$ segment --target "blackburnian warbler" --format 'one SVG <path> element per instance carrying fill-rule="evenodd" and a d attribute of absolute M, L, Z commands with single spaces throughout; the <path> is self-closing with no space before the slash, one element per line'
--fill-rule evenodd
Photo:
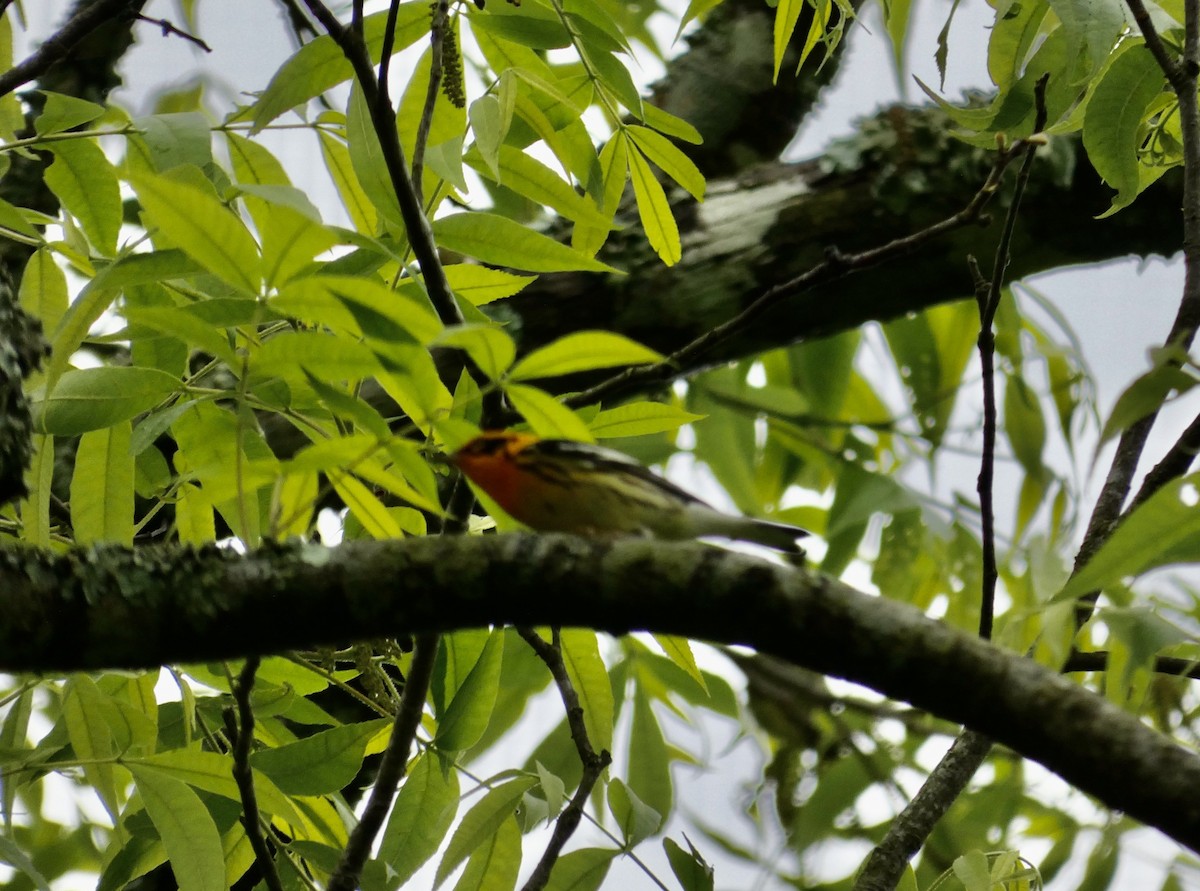
<path fill-rule="evenodd" d="M 591 536 L 643 534 L 665 539 L 683 539 L 714 536 L 753 542 L 785 552 L 801 553 L 796 540 L 810 533 L 794 526 L 722 513 L 653 473 L 620 452 L 570 440 L 542 439 L 532 435 L 503 431 L 486 431 L 461 447 L 447 459 L 515 519 L 535 530 L 565 532 Z"/>

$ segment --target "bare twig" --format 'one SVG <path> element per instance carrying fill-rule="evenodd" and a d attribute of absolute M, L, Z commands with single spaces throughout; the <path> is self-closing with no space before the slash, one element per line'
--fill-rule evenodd
<path fill-rule="evenodd" d="M 161 29 L 163 37 L 174 35 L 182 38 L 196 45 L 205 51 L 211 53 L 212 49 L 204 40 L 177 27 L 168 20 L 153 18 L 139 13 L 136 17 L 138 21 L 142 21 L 157 25 Z"/>
<path fill-rule="evenodd" d="M 379 769 L 366 806 L 358 823 L 353 830 L 336 868 L 327 885 L 327 891 L 353 891 L 357 888 L 363 867 L 389 810 L 397 788 L 406 773 L 409 754 L 421 719 L 440 640 L 436 634 L 422 634 L 415 638 L 413 657 L 389 741 L 381 759 Z"/>
<path fill-rule="evenodd" d="M 596 753 L 588 736 L 581 704 L 569 676 L 562 656 L 560 631 L 556 627 L 552 632 L 552 642 L 548 643 L 530 628 L 517 628 L 518 632 L 548 667 L 560 692 L 566 712 L 569 729 L 584 768 L 579 785 L 567 806 L 558 817 L 550 840 L 540 860 L 521 891 L 539 891 L 548 883 L 553 867 L 567 842 L 578 826 L 583 815 L 586 802 L 600 776 L 611 762 L 611 754 L 606 750 Z"/>
<path fill-rule="evenodd" d="M 246 661 L 232 689 L 238 712 L 237 733 L 233 748 L 233 775 L 242 801 L 242 820 L 246 834 L 265 883 L 269 891 L 283 891 L 283 887 L 272 856 L 262 832 L 252 770 L 249 760 L 254 737 L 254 717 L 250 699 L 256 673 L 261 660 L 259 656 L 250 656 Z"/>
<path fill-rule="evenodd" d="M 137 0 L 99 0 L 83 8 L 56 32 L 44 41 L 38 49 L 27 58 L 0 75 L 0 96 L 5 95 L 40 76 L 69 53 L 72 48 L 95 29 L 116 17 L 123 16 L 134 17 L 143 4 Z"/>
<path fill-rule="evenodd" d="M 398 10 L 401 0 L 391 0 L 388 11 L 388 17 L 386 22 L 377 78 L 378 82 L 378 101 L 385 105 L 390 106 L 390 93 L 389 74 L 395 39 L 395 33 L 397 25 Z M 415 184 L 419 191 L 420 183 L 418 178 Z"/>
<path fill-rule="evenodd" d="M 1032 138 L 1021 147 L 1024 156 L 994 259 L 991 279 L 984 282 L 973 257 L 970 262 L 975 279 L 981 326 L 978 344 L 981 362 L 984 403 L 983 447 L 977 487 L 980 498 L 983 556 L 979 636 L 989 640 L 993 631 L 995 590 L 998 577 L 995 549 L 993 486 L 997 419 L 994 374 L 995 347 L 994 324 L 1002 293 L 1004 275 L 1010 261 L 1010 248 L 1022 197 L 1026 187 L 1038 142 Z M 957 799 L 992 748 L 991 740 L 979 733 L 964 729 L 906 808 L 894 819 L 882 841 L 874 848 L 856 879 L 855 891 L 879 891 L 895 887 L 906 864 L 917 853 L 937 823 Z M 1046 124 L 1045 91 L 1049 75 L 1044 75 L 1035 86 L 1036 110 L 1034 133 L 1040 133 Z M 1002 150 L 1000 160 L 1014 156 Z"/>
<path fill-rule="evenodd" d="M 1153 664 L 1153 671 L 1159 674 L 1200 680 L 1200 660 L 1175 657 L 1157 657 Z M 1107 671 L 1110 654 L 1106 651 L 1073 652 L 1061 670 L 1065 673 Z"/>
<path fill-rule="evenodd" d="M 995 546 L 994 484 L 995 446 L 997 427 L 995 380 L 995 341 L 994 322 L 1002 297 L 1004 276 L 1010 261 L 1010 249 L 1022 198 L 1028 182 L 1037 144 L 1031 140 L 1025 151 L 1023 162 L 1018 174 L 999 243 L 995 252 L 992 275 L 986 291 L 978 299 L 981 327 L 978 342 L 981 364 L 984 402 L 983 441 L 980 471 L 977 482 L 981 510 L 982 564 L 982 584 L 979 633 L 984 639 L 990 639 L 993 631 L 995 591 L 998 577 Z M 1044 74 L 1035 85 L 1036 110 L 1034 133 L 1040 133 L 1046 124 L 1047 114 L 1044 96 L 1050 74 Z"/>

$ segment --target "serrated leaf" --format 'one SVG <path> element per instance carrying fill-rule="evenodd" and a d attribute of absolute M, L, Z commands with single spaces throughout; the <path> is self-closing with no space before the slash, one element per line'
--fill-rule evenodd
<path fill-rule="evenodd" d="M 656 833 L 662 822 L 662 816 L 643 802 L 619 779 L 614 779 L 608 784 L 607 797 L 609 808 L 622 834 L 626 850 L 631 849 Z"/>
<path fill-rule="evenodd" d="M 108 256 L 115 254 L 122 217 L 118 178 L 114 167 L 96 142 L 82 139 L 48 143 L 45 147 L 53 153 L 55 160 L 45 172 L 45 182 L 59 199 L 65 209 L 78 219 L 89 239 L 99 252 Z"/>
<path fill-rule="evenodd" d="M 805 5 L 804 0 L 780 0 L 776 8 L 773 29 L 773 82 L 777 82 L 783 59 L 795 29 L 799 16 Z"/>
<path fill-rule="evenodd" d="M 658 813 L 664 822 L 671 815 L 673 806 L 673 790 L 670 772 L 670 756 L 657 718 L 653 712 L 649 698 L 645 696 L 635 696 L 632 723 L 630 733 L 630 754 L 626 774 L 629 787 L 646 805 Z"/>
<path fill-rule="evenodd" d="M 522 776 L 492 787 L 467 813 L 456 830 L 436 871 L 434 889 L 439 888 L 460 863 L 497 832 L 501 824 L 510 819 L 525 793 L 537 784 L 536 778 Z"/>
<path fill-rule="evenodd" d="M 440 749 L 448 751 L 463 751 L 474 745 L 485 733 L 497 695 L 503 652 L 504 634 L 494 630 L 489 636 L 479 657 L 461 684 L 439 720 L 435 741 Z"/>
<path fill-rule="evenodd" d="M 497 325 L 487 325 L 477 324 L 456 326 L 446 329 L 436 340 L 437 345 L 452 347 L 464 350 L 486 375 L 492 380 L 498 380 L 510 367 L 516 355 L 516 346 L 509 335 Z"/>
<path fill-rule="evenodd" d="M 225 865 L 221 839 L 212 817 L 197 794 L 185 783 L 160 772 L 144 769 L 133 763 L 129 767 L 146 810 L 165 847 L 180 891 L 225 891 Z"/>
<path fill-rule="evenodd" d="M 647 125 L 664 134 L 691 144 L 699 145 L 703 143 L 703 137 L 691 123 L 665 110 L 645 102 L 643 108 L 645 113 L 644 120 Z M 699 2 L 709 2 L 709 0 L 699 0 Z"/>
<path fill-rule="evenodd" d="M 151 408 L 176 391 L 180 382 L 174 377 L 156 369 L 122 366 L 110 366 L 65 372 L 48 398 L 34 403 L 35 423 L 40 431 L 65 436 L 72 436 L 107 427 L 129 419 Z"/>
<path fill-rule="evenodd" d="M 565 245 L 504 217 L 487 213 L 458 213 L 434 221 L 433 228 L 436 241 L 444 249 L 456 251 L 485 262 L 538 272 L 576 271 L 617 272 L 614 268 L 580 253 Z"/>
<path fill-rule="evenodd" d="M 210 272 L 242 291 L 255 296 L 262 284 L 261 261 L 258 246 L 242 221 L 212 195 L 193 186 L 164 177 L 146 176 L 134 177 L 133 183 L 145 212 L 148 224 L 163 232 L 173 244 Z"/>
<path fill-rule="evenodd" d="M 133 540 L 134 494 L 133 488 L 134 460 L 129 448 L 131 431 L 128 420 L 106 428 L 85 433 L 80 440 L 70 490 L 71 520 L 77 543 L 83 544 L 101 541 L 131 545 Z"/>
<path fill-rule="evenodd" d="M 139 140 L 146 148 L 154 171 L 163 173 L 181 165 L 188 164 L 201 169 L 212 163 L 211 133 L 208 121 L 204 115 L 198 112 L 159 114 L 135 119 L 133 123 L 140 134 Z"/>
<path fill-rule="evenodd" d="M 697 200 L 703 201 L 706 185 L 704 177 L 693 161 L 669 140 L 653 130 L 631 124 L 625 131 L 646 157 Z"/>
<path fill-rule="evenodd" d="M 362 764 L 368 742 L 390 723 L 386 719 L 336 727 L 284 745 L 251 753 L 252 766 L 271 779 L 280 790 L 289 795 L 324 795 L 338 792 L 354 778 Z"/>
<path fill-rule="evenodd" d="M 39 90 L 45 98 L 43 109 L 34 121 L 34 132 L 42 136 L 66 131 L 94 121 L 105 113 L 104 106 L 76 97 L 46 90 Z"/>
<path fill-rule="evenodd" d="M 351 89 L 346 115 L 346 135 L 350 161 L 356 178 L 364 194 L 378 213 L 400 232 L 404 232 L 404 220 L 392 181 L 367 104 L 361 89 L 356 82 Z"/>
<path fill-rule="evenodd" d="M 1142 46 L 1135 45 L 1118 56 L 1110 65 L 1095 88 L 1084 113 L 1083 132 L 1084 146 L 1095 169 L 1118 193 L 1113 202 L 1113 211 L 1127 205 L 1138 195 L 1140 182 L 1138 150 L 1142 139 L 1140 134 L 1143 117 L 1147 107 L 1164 89 L 1164 76 L 1149 51 Z"/>
<path fill-rule="evenodd" d="M 628 153 L 630 174 L 642 227 L 651 246 L 666 265 L 672 266 L 682 258 L 682 250 L 678 228 L 664 191 L 641 152 L 635 149 Z"/>
<path fill-rule="evenodd" d="M 281 66 L 255 104 L 253 134 L 284 113 L 353 77 L 353 69 L 339 46 L 327 35 L 322 34 L 307 43 Z M 417 1 L 397 5 L 393 51 L 398 52 L 413 44 L 429 31 L 429 9 L 427 3 Z M 374 62 L 378 61 L 387 20 L 386 11 L 364 17 L 363 35 Z"/>
<path fill-rule="evenodd" d="M 499 151 L 507 129 L 502 127 L 502 109 L 498 97 L 489 93 L 473 101 L 468 109 L 468 117 L 472 131 L 475 137 L 475 146 L 494 177 L 499 180 L 500 176 L 499 165 Z"/>
<path fill-rule="evenodd" d="M 545 891 L 598 891 L 602 885 L 617 851 L 594 848 L 584 848 L 561 856 L 556 863 Z"/>
<path fill-rule="evenodd" d="M 379 859 L 393 869 L 392 886 L 401 886 L 438 850 L 453 821 L 457 809 L 459 792 L 457 773 L 443 765 L 433 751 L 425 751 L 410 766 L 408 774 L 399 791 L 380 844 Z"/>
<path fill-rule="evenodd" d="M 686 638 L 655 633 L 654 637 L 671 661 L 684 670 L 701 688 L 707 692 L 707 686 L 702 673 L 697 665 L 689 642 Z"/>
<path fill-rule="evenodd" d="M 505 393 L 515 408 L 525 419 L 539 436 L 547 438 L 562 438 L 588 442 L 593 441 L 592 435 L 579 415 L 563 404 L 555 397 L 541 389 L 526 385 L 512 383 L 505 386 Z"/>
<path fill-rule="evenodd" d="M 454 891 L 512 891 L 516 885 L 522 855 L 521 834 L 516 819 L 511 817 L 499 824 L 494 834 L 473 851 L 462 875 L 455 886 Z"/>
<path fill-rule="evenodd" d="M 704 416 L 686 411 L 672 404 L 655 402 L 633 402 L 600 411 L 587 425 L 597 439 L 618 437 L 639 436 L 673 431 L 686 424 L 702 420 Z"/>
<path fill-rule="evenodd" d="M 615 709 L 611 682 L 600 654 L 598 637 L 594 631 L 578 629 L 564 629 L 561 633 L 562 654 L 563 660 L 584 712 L 584 720 L 593 749 L 597 752 L 612 749 L 614 714 Z"/>
<path fill-rule="evenodd" d="M 551 377 L 591 370 L 629 365 L 658 363 L 664 359 L 661 354 L 622 335 L 604 331 L 583 331 L 564 336 L 530 353 L 517 363 L 510 376 L 515 380 L 527 380 Z"/>
<path fill-rule="evenodd" d="M 713 869 L 688 840 L 689 850 L 685 851 L 673 840 L 667 837 L 662 844 L 673 872 L 680 883 L 684 891 L 713 891 L 714 883 Z"/>
<path fill-rule="evenodd" d="M 50 250 L 43 247 L 34 252 L 30 257 L 21 278 L 19 290 L 19 298 L 22 309 L 42 322 L 43 331 L 49 334 L 55 330 L 68 307 L 68 291 L 65 273 L 58 267 Z"/>
<path fill-rule="evenodd" d="M 578 194 L 570 184 L 548 167 L 521 150 L 509 145 L 502 145 L 499 150 L 499 173 L 493 177 L 497 182 L 538 204 L 549 206 L 562 216 L 573 221 L 596 226 L 607 226 L 609 221 L 587 198 Z M 473 162 L 473 166 L 482 174 L 489 175 L 489 170 L 481 165 Z"/>

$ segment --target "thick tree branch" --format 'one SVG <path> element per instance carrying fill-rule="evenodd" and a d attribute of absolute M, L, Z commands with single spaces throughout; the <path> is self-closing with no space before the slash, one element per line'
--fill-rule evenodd
<path fill-rule="evenodd" d="M 61 555 L 35 551 L 0 551 L 0 670 L 49 672 L 158 665 L 275 652 L 407 632 L 437 632 L 491 624 L 585 626 L 620 634 L 643 629 L 748 646 L 820 672 L 855 681 L 987 735 L 1042 764 L 1091 795 L 1200 851 L 1200 759 L 1104 700 L 1043 667 L 927 618 L 905 605 L 862 594 L 838 582 L 711 547 L 637 540 L 602 542 L 564 536 L 497 535 L 348 543 L 332 550 L 315 545 L 273 546 L 242 557 L 219 548 L 98 548 Z"/>
<path fill-rule="evenodd" d="M 45 40 L 38 49 L 27 58 L 0 75 L 0 96 L 6 95 L 21 86 L 37 78 L 69 54 L 76 44 L 97 28 L 117 17 L 123 16 L 134 17 L 144 3 L 137 0 L 96 0 L 96 2 L 81 8 L 68 22 L 53 35 Z"/>

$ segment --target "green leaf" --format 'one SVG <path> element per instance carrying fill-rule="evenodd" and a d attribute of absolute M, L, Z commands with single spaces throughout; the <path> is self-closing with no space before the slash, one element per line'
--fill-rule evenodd
<path fill-rule="evenodd" d="M 503 124 L 503 115 L 499 99 L 490 93 L 476 99 L 469 107 L 468 114 L 471 129 L 475 137 L 475 146 L 495 179 L 500 180 L 499 164 L 499 150 L 507 129 Z"/>
<path fill-rule="evenodd" d="M 562 657 L 572 683 L 579 697 L 590 742 L 596 752 L 612 750 L 613 729 L 615 710 L 611 681 L 599 651 L 599 640 L 595 631 L 581 629 L 564 629 L 561 633 Z"/>
<path fill-rule="evenodd" d="M 1176 365 L 1164 362 L 1140 376 L 1128 387 L 1119 396 L 1103 428 L 1097 450 L 1114 437 L 1141 419 L 1160 409 L 1174 390 L 1181 396 L 1197 385 L 1197 379 Z"/>
<path fill-rule="evenodd" d="M 713 870 L 688 839 L 689 851 L 684 851 L 673 839 L 668 838 L 662 843 L 673 872 L 685 891 L 712 891 L 714 884 Z"/>
<path fill-rule="evenodd" d="M 354 778 L 361 766 L 368 742 L 389 724 L 387 719 L 336 727 L 288 744 L 255 752 L 251 756 L 252 766 L 267 776 L 285 793 L 291 795 L 324 795 L 338 792 Z"/>
<path fill-rule="evenodd" d="M 522 776 L 494 786 L 467 812 L 457 828 L 437 869 L 433 889 L 439 888 L 460 863 L 495 834 L 506 820 L 510 820 L 525 793 L 538 784 L 535 778 Z"/>
<path fill-rule="evenodd" d="M 151 408 L 176 391 L 179 386 L 179 379 L 156 369 L 122 366 L 106 366 L 63 373 L 48 399 L 34 403 L 35 422 L 40 431 L 65 436 L 72 436 L 107 427 L 129 419 Z"/>
<path fill-rule="evenodd" d="M 628 155 L 630 172 L 642 227 L 650 244 L 665 265 L 672 266 L 682 258 L 682 251 L 678 229 L 665 193 L 641 152 L 633 149 Z"/>
<path fill-rule="evenodd" d="M 663 822 L 660 814 L 640 800 L 620 779 L 614 779 L 608 784 L 607 797 L 609 808 L 622 834 L 625 849 L 629 850 L 656 833 Z"/>
<path fill-rule="evenodd" d="M 563 244 L 507 218 L 488 213 L 458 213 L 436 220 L 433 224 L 435 239 L 441 248 L 471 256 L 481 261 L 538 272 L 580 271 L 617 272 L 614 268 L 582 254 Z"/>
<path fill-rule="evenodd" d="M 536 50 L 560 49 L 570 46 L 572 42 L 570 35 L 557 15 L 550 8 L 531 5 L 510 12 L 503 7 L 488 7 L 487 14 L 471 15 L 472 28 L 485 31 L 498 38 Z"/>
<path fill-rule="evenodd" d="M 463 751 L 474 745 L 485 733 L 497 695 L 503 652 L 504 634 L 494 630 L 488 637 L 480 656 L 465 678 L 439 720 L 435 742 L 440 749 L 446 751 Z"/>
<path fill-rule="evenodd" d="M 341 49 L 328 35 L 322 34 L 307 43 L 280 67 L 254 106 L 254 126 L 252 133 L 257 132 L 279 116 L 351 78 L 354 72 Z M 429 31 L 429 9 L 427 3 L 416 1 L 397 5 L 393 52 L 399 52 L 414 43 Z M 385 11 L 365 17 L 363 23 L 364 38 L 374 62 L 379 60 L 387 16 Z"/>
<path fill-rule="evenodd" d="M 378 223 L 377 214 L 373 204 L 358 180 L 348 148 L 344 143 L 322 130 L 319 134 L 323 160 L 353 225 L 358 232 L 371 233 L 376 231 Z"/>
<path fill-rule="evenodd" d="M 258 246 L 242 220 L 210 194 L 198 188 L 160 176 L 142 175 L 132 180 L 145 212 L 148 224 L 162 232 L 170 241 L 207 270 L 245 293 L 256 295 L 262 284 L 261 261 Z"/>
<path fill-rule="evenodd" d="M 668 749 L 657 718 L 652 709 L 649 696 L 634 696 L 634 706 L 630 737 L 630 751 L 626 774 L 629 787 L 641 801 L 660 815 L 664 823 L 671 814 L 673 806 L 673 792 Z"/>
<path fill-rule="evenodd" d="M 302 368 L 325 378 L 356 379 L 373 375 L 379 367 L 376 357 L 366 345 L 349 339 L 307 331 L 288 331 L 270 338 L 253 355 L 251 367 L 256 374 L 266 376 L 279 374 L 284 375 Z"/>
<path fill-rule="evenodd" d="M 588 425 L 590 431 L 597 439 L 648 435 L 673 431 L 685 424 L 703 420 L 704 416 L 686 411 L 672 404 L 655 402 L 632 402 L 598 412 Z"/>
<path fill-rule="evenodd" d="M 454 326 L 445 330 L 436 340 L 437 345 L 452 347 L 464 350 L 486 375 L 493 380 L 497 380 L 509 369 L 516 355 L 516 346 L 509 335 L 497 325 L 474 324 Z"/>
<path fill-rule="evenodd" d="M 1197 488 L 1200 484 L 1200 474 L 1192 474 L 1168 484 L 1140 505 L 1122 522 L 1099 550 L 1054 598 L 1052 602 L 1068 600 L 1169 563 L 1200 561 L 1200 512 L 1197 508 Z"/>
<path fill-rule="evenodd" d="M 773 82 L 777 82 L 783 59 L 797 24 L 799 16 L 805 5 L 804 0 L 780 0 L 776 8 L 773 30 Z"/>
<path fill-rule="evenodd" d="M 508 384 L 505 388 L 505 393 L 515 408 L 526 420 L 538 435 L 547 438 L 562 438 L 588 442 L 593 441 L 591 433 L 579 415 L 564 405 L 555 397 L 543 390 L 528 385 Z"/>
<path fill-rule="evenodd" d="M 430 750 L 417 757 L 409 767 L 408 775 L 399 791 L 380 844 L 379 859 L 395 871 L 391 881 L 393 886 L 402 886 L 439 848 L 452 823 L 458 807 L 459 786 L 456 772 L 448 767 Z"/>
<path fill-rule="evenodd" d="M 45 147 L 53 153 L 55 160 L 45 172 L 45 182 L 59 199 L 65 209 L 78 219 L 89 239 L 98 251 L 107 256 L 115 254 L 122 217 L 121 201 L 118 180 L 115 169 L 97 143 L 91 140 L 80 139 L 48 143 Z"/>
<path fill-rule="evenodd" d="M 583 46 L 582 50 L 601 82 L 630 113 L 640 120 L 643 115 L 643 105 L 640 93 L 628 69 L 618 56 L 611 52 L 594 46 Z"/>
<path fill-rule="evenodd" d="M 191 786 L 241 803 L 241 792 L 232 775 L 230 757 L 215 752 L 175 749 L 140 758 L 126 758 L 123 763 L 140 766 L 145 771 L 159 771 Z M 295 826 L 303 826 L 303 817 L 287 796 L 263 772 L 255 770 L 253 774 L 258 805 L 265 813 L 280 817 Z"/>
<path fill-rule="evenodd" d="M 1004 429 L 1017 459 L 1026 473 L 1032 476 L 1040 476 L 1042 472 L 1042 453 L 1045 445 L 1046 429 L 1040 403 L 1023 378 L 1011 373 L 1006 379 L 1004 410 Z"/>
<path fill-rule="evenodd" d="M 120 802 L 112 762 L 117 750 L 107 719 L 107 698 L 90 678 L 80 675 L 71 678 L 64 688 L 62 707 L 67 736 L 77 758 L 84 763 L 84 773 L 88 782 L 95 790 L 108 812 L 115 817 L 120 811 Z"/>
<path fill-rule="evenodd" d="M 34 129 L 38 136 L 64 132 L 91 122 L 102 116 L 106 112 L 103 106 L 80 98 L 46 90 L 40 90 L 46 100 L 42 111 L 34 121 Z"/>
<path fill-rule="evenodd" d="M 599 192 L 599 205 L 606 222 L 601 228 L 577 224 L 572 230 L 572 244 L 576 249 L 593 256 L 604 243 L 613 224 L 613 220 L 625 191 L 628 169 L 628 155 L 627 138 L 623 132 L 618 132 L 605 144 L 598 157 L 600 180 L 593 179 L 593 189 Z"/>
<path fill-rule="evenodd" d="M 77 544 L 85 544 L 100 541 L 131 545 L 133 540 L 134 498 L 133 482 L 134 460 L 130 450 L 131 427 L 127 420 L 103 429 L 85 433 L 79 443 L 70 490 L 71 521 Z"/>
<path fill-rule="evenodd" d="M 514 295 L 536 280 L 537 276 L 520 276 L 500 270 L 474 264 L 454 264 L 443 267 L 449 282 L 455 294 L 467 300 L 474 306 L 479 306 Z M 400 290 L 405 290 L 402 283 Z"/>
<path fill-rule="evenodd" d="M 26 218 L 25 214 L 18 208 L 7 201 L 0 199 L 0 231 L 7 230 L 22 236 L 34 243 L 39 243 L 44 240 L 42 235 Z"/>
<path fill-rule="evenodd" d="M 955 876 L 963 885 L 965 891 L 990 891 L 993 884 L 986 854 L 981 850 L 976 849 L 958 857 L 954 861 L 952 869 Z"/>
<path fill-rule="evenodd" d="M 163 773 L 130 764 L 129 768 L 148 814 L 164 845 L 179 887 L 180 891 L 226 891 L 225 865 L 221 839 L 212 817 L 198 796 L 187 784 Z"/>
<path fill-rule="evenodd" d="M 365 486 L 355 478 L 346 474 L 334 473 L 330 475 L 330 482 L 343 501 L 370 536 L 378 541 L 404 538 L 404 531 L 397 519 L 379 499 Z"/>
<path fill-rule="evenodd" d="M 207 118 L 199 112 L 186 112 L 154 115 L 136 119 L 134 123 L 149 154 L 154 171 L 164 173 L 186 163 L 203 170 L 213 162 L 210 127 Z"/>
<path fill-rule="evenodd" d="M 617 852 L 598 848 L 586 848 L 576 850 L 562 856 L 557 860 L 546 887 L 546 891 L 599 891 Z"/>
<path fill-rule="evenodd" d="M 499 150 L 500 173 L 493 175 L 490 170 L 469 157 L 468 162 L 485 176 L 491 176 L 499 183 L 538 204 L 549 206 L 567 219 L 590 225 L 607 227 L 610 222 L 587 198 L 578 194 L 570 184 L 548 167 L 521 150 L 505 144 Z"/>
<path fill-rule="evenodd" d="M 552 377 L 584 371 L 630 365 L 656 363 L 665 360 L 661 354 L 622 335 L 604 331 L 583 331 L 564 336 L 534 351 L 519 361 L 512 371 L 511 378 L 515 380 L 527 380 Z"/>
<path fill-rule="evenodd" d="M 19 298 L 22 309 L 42 322 L 43 331 L 49 334 L 54 332 L 68 307 L 68 292 L 65 274 L 55 262 L 52 252 L 44 247 L 32 253 L 21 277 Z"/>
<path fill-rule="evenodd" d="M 671 661 L 684 670 L 701 688 L 707 692 L 707 686 L 703 675 L 697 665 L 689 642 L 687 638 L 655 633 L 654 637 Z"/>
<path fill-rule="evenodd" d="M 501 822 L 491 837 L 473 851 L 462 875 L 456 884 L 454 891 L 512 891 L 516 884 L 522 856 L 521 833 L 515 818 L 511 817 Z"/>
<path fill-rule="evenodd" d="M 1118 194 L 1113 200 L 1112 211 L 1130 204 L 1140 191 L 1139 160 L 1138 151 L 1142 140 L 1141 125 L 1147 108 L 1164 89 L 1164 76 L 1149 51 L 1140 45 L 1133 45 L 1111 63 L 1094 90 L 1084 113 L 1083 134 L 1084 146 L 1095 169 Z"/>
<path fill-rule="evenodd" d="M 51 891 L 51 886 L 45 877 L 39 872 L 30 858 L 9 836 L 0 836 L 0 861 L 16 869 L 19 875 L 30 882 L 40 891 Z"/>
<path fill-rule="evenodd" d="M 703 138 L 697 129 L 689 122 L 669 112 L 648 103 L 644 103 L 643 108 L 645 113 L 644 120 L 647 125 L 664 134 L 688 143 L 698 145 L 703 143 Z"/>
<path fill-rule="evenodd" d="M 703 201 L 706 185 L 703 175 L 692 161 L 668 139 L 655 131 L 631 124 L 626 131 L 644 155 L 697 200 Z"/>

